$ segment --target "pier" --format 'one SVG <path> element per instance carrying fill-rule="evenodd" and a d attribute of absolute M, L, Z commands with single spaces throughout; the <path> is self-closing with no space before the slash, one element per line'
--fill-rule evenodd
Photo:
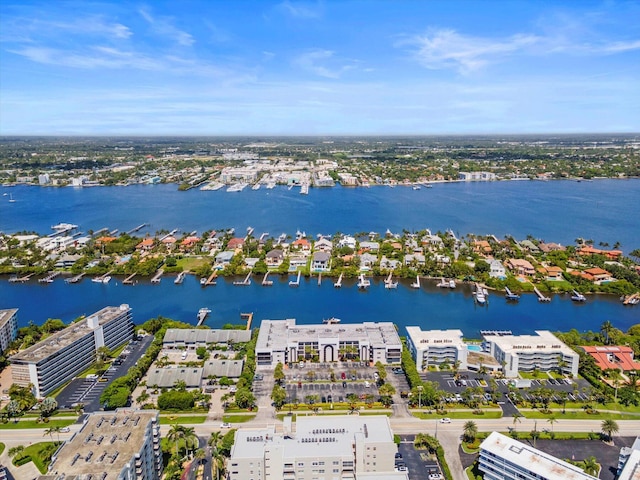
<path fill-rule="evenodd" d="M 203 286 L 215 286 L 216 284 L 217 275 L 217 271 L 214 271 L 205 281 L 204 283 L 201 282 Z"/>
<path fill-rule="evenodd" d="M 186 273 L 184 272 L 180 272 L 174 281 L 174 284 L 182 284 L 186 275 Z"/>
<path fill-rule="evenodd" d="M 243 281 L 235 281 L 234 280 L 233 285 L 240 286 L 248 286 L 252 283 L 251 282 L 250 278 L 252 273 L 250 272 L 249 272 L 246 277 Z"/>
<path fill-rule="evenodd" d="M 520 296 L 520 295 L 513 293 L 512 293 L 508 287 L 505 287 L 505 298 L 510 301 L 515 301 L 519 300 Z"/>
<path fill-rule="evenodd" d="M 268 279 L 269 272 L 267 271 L 264 276 L 262 282 L 261 281 L 262 286 L 271 286 L 273 285 L 273 281 Z"/>
<path fill-rule="evenodd" d="M 145 223 L 142 224 L 126 232 L 127 235 L 129 235 L 138 231 L 147 226 L 147 224 Z"/>
<path fill-rule="evenodd" d="M 246 319 L 247 323 L 246 330 L 250 330 L 251 328 L 253 316 L 253 313 L 241 313 L 241 319 Z"/>
<path fill-rule="evenodd" d="M 341 288 L 342 284 L 343 277 L 343 273 L 340 273 L 338 280 L 334 283 L 334 287 L 337 288 Z"/>
<path fill-rule="evenodd" d="M 622 298 L 623 305 L 637 305 L 640 301 L 640 293 L 635 293 L 633 294 Z"/>
<path fill-rule="evenodd" d="M 370 285 L 371 284 L 370 280 L 366 279 L 362 273 L 359 277 L 359 280 L 357 284 L 358 288 L 358 289 L 363 290 L 367 289 Z"/>
<path fill-rule="evenodd" d="M 39 283 L 52 283 L 55 278 L 60 275 L 60 272 L 54 271 L 55 272 L 50 272 L 47 276 L 38 280 Z"/>
<path fill-rule="evenodd" d="M 83 277 L 85 274 L 86 273 L 81 273 L 77 275 L 67 279 L 65 279 L 65 282 L 70 284 L 74 283 L 78 283 Z"/>
<path fill-rule="evenodd" d="M 300 283 L 301 273 L 301 271 L 298 271 L 297 279 L 294 281 L 289 281 L 289 286 L 292 287 L 298 287 Z"/>
<path fill-rule="evenodd" d="M 32 273 L 25 276 L 21 277 L 14 276 L 9 279 L 10 284 L 11 283 L 15 283 L 19 282 L 20 283 L 24 283 L 28 281 L 34 274 Z"/>
<path fill-rule="evenodd" d="M 138 273 L 134 273 L 130 275 L 123 281 L 123 285 L 132 285 L 134 284 L 133 279 L 137 274 Z"/>
<path fill-rule="evenodd" d="M 318 278 L 318 286 L 321 286 L 322 280 L 322 272 L 320 272 Z"/>
<path fill-rule="evenodd" d="M 197 316 L 197 325 L 195 326 L 201 326 L 211 311 L 209 308 L 204 307 L 199 310 Z"/>
<path fill-rule="evenodd" d="M 415 289 L 419 289 L 421 288 L 420 283 L 420 279 L 419 274 L 416 278 L 416 282 L 411 283 L 411 288 Z"/>
<path fill-rule="evenodd" d="M 542 302 L 550 302 L 552 298 L 544 296 L 538 289 L 537 287 L 534 287 L 534 291 L 537 296 L 539 301 Z"/>
<path fill-rule="evenodd" d="M 151 280 L 152 285 L 153 284 L 157 284 L 160 283 L 162 275 L 163 275 L 164 271 L 163 269 L 159 269 Z"/>
<path fill-rule="evenodd" d="M 387 278 L 384 282 L 385 289 L 397 289 L 398 284 L 397 280 L 396 282 L 393 282 L 392 277 L 392 273 L 394 272 L 390 272 Z"/>

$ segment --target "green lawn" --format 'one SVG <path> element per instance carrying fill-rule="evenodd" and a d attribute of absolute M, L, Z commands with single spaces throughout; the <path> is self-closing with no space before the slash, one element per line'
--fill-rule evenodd
<path fill-rule="evenodd" d="M 41 473 L 45 474 L 51 459 L 51 457 L 57 448 L 57 444 L 54 442 L 39 442 L 26 447 L 19 459 L 22 460 L 29 457 Z M 13 458 L 12 464 L 16 465 L 19 456 Z M 20 461 L 20 465 L 25 464 Z"/>
<path fill-rule="evenodd" d="M 5 448 L 5 444 L 1 442 L 0 443 L 0 455 L 2 455 L 2 452 L 3 454 Z"/>
<path fill-rule="evenodd" d="M 210 262 L 208 259 L 199 257 L 184 257 L 177 260 L 177 266 L 183 267 L 183 271 L 188 272 L 193 271 L 197 269 L 203 265 Z"/>
<path fill-rule="evenodd" d="M 638 420 L 639 416 L 627 413 L 620 413 L 604 412 L 600 410 L 596 413 L 589 414 L 582 410 L 568 410 L 563 414 L 561 409 L 552 410 L 552 413 L 546 414 L 536 410 L 519 409 L 522 414 L 527 418 L 532 419 L 547 419 L 553 416 L 558 420 L 569 419 L 574 420 L 581 419 L 604 419 L 627 420 Z"/>
<path fill-rule="evenodd" d="M 243 423 L 251 420 L 255 418 L 256 414 L 248 414 L 246 415 L 223 415 L 222 420 L 223 422 L 234 423 Z"/>
<path fill-rule="evenodd" d="M 502 417 L 502 410 L 487 410 L 483 410 L 483 414 L 474 414 L 472 410 L 460 411 L 449 411 L 445 414 L 439 413 L 431 413 L 412 411 L 411 412 L 413 416 L 422 419 L 438 419 L 442 418 L 463 419 L 493 419 Z"/>
<path fill-rule="evenodd" d="M 12 420 L 5 424 L 0 424 L 0 430 L 7 430 L 24 429 L 35 428 L 44 429 L 58 426 L 63 427 L 68 426 L 76 422 L 76 418 L 67 419 L 51 420 L 46 423 L 40 423 L 35 420 L 27 420 L 19 421 L 16 423 L 12 421 Z"/>
<path fill-rule="evenodd" d="M 207 418 L 207 415 L 166 415 L 160 414 L 160 424 L 163 425 L 184 424 L 200 424 L 205 422 Z"/>

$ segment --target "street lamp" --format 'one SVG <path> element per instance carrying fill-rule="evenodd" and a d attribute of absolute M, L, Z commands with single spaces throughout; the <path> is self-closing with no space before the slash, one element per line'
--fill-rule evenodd
<path fill-rule="evenodd" d="M 421 395 L 423 388 L 422 384 L 417 387 L 419 394 L 419 409 L 421 409 Z"/>

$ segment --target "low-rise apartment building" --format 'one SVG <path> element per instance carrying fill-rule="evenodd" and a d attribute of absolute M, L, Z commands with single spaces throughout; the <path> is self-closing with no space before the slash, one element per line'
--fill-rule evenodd
<path fill-rule="evenodd" d="M 402 345 L 394 325 L 390 322 L 366 322 L 358 324 L 345 324 L 297 325 L 295 319 L 285 320 L 262 320 L 256 346 L 256 358 L 258 366 L 274 366 L 278 364 L 308 360 L 323 362 L 335 362 L 342 359 L 355 359 L 375 363 L 379 361 L 383 364 L 399 364 L 401 360 Z"/>
<path fill-rule="evenodd" d="M 291 422 L 285 420 L 284 433 L 276 433 L 274 427 L 263 429 L 240 429 L 236 432 L 235 440 L 227 466 L 229 480 L 262 480 L 271 478 L 289 480 L 355 480 L 373 477 L 388 480 L 398 480 L 407 479 L 407 473 L 394 471 L 396 447 L 388 418 L 384 416 L 346 416 L 298 417 L 295 432 L 291 431 Z"/>
<path fill-rule="evenodd" d="M 37 480 L 82 480 L 89 479 L 114 480 L 160 480 L 163 468 L 160 438 L 159 416 L 157 411 L 143 410 L 119 409 L 114 412 L 101 412 L 88 415 L 81 428 L 54 454 L 47 474 L 39 476 Z"/>
<path fill-rule="evenodd" d="M 549 331 L 535 331 L 536 335 L 485 335 L 484 340 L 492 356 L 503 365 L 505 377 L 517 377 L 519 371 L 530 372 L 536 370 L 544 372 L 557 370 L 575 377 L 578 373 L 579 355 Z"/>
<path fill-rule="evenodd" d="M 121 345 L 133 336 L 133 326 L 130 307 L 124 304 L 117 307 L 107 307 L 79 321 L 73 323 L 64 329 L 51 335 L 44 340 L 10 357 L 13 382 L 21 386 L 32 384 L 36 397 L 43 398 L 87 368 L 95 361 L 96 350 L 103 346 L 113 349 Z"/>
<path fill-rule="evenodd" d="M 467 347 L 463 341 L 463 334 L 461 330 L 430 330 L 424 331 L 416 326 L 411 326 L 406 328 L 408 334 L 407 339 L 407 345 L 416 364 L 418 371 L 426 370 L 430 366 L 439 366 L 443 364 L 447 364 L 452 367 L 459 361 L 459 369 L 467 369 Z"/>
<path fill-rule="evenodd" d="M 549 480 L 594 480 L 598 478 L 587 474 L 580 468 L 516 440 L 497 432 L 493 432 L 481 443 L 478 464 L 479 468 L 483 473 L 484 480 L 521 480 L 526 479 Z"/>

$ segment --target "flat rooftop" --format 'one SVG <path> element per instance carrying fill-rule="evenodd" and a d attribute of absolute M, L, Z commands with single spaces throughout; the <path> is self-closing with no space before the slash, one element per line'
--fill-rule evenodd
<path fill-rule="evenodd" d="M 285 435 L 275 432 L 273 427 L 264 429 L 239 429 L 236 434 L 231 458 L 254 458 L 261 455 L 264 450 L 274 446 L 280 446 L 283 450 L 285 458 L 317 457 L 320 447 L 323 457 L 353 457 L 353 444 L 356 439 L 361 442 L 368 443 L 374 443 L 393 442 L 393 436 L 387 416 L 354 416 L 340 415 L 327 417 L 298 417 L 296 423 L 296 433 Z"/>
<path fill-rule="evenodd" d="M 206 343 L 227 343 L 232 342 L 237 343 L 250 341 L 252 333 L 250 330 L 214 329 L 185 329 L 171 328 L 167 330 L 163 339 L 163 343 L 183 343 L 187 344 Z"/>
<path fill-rule="evenodd" d="M 554 478 L 566 480 L 594 480 L 597 478 L 587 474 L 581 469 L 550 455 L 497 432 L 492 432 L 482 443 L 480 447 L 482 453 L 482 450 L 492 453 L 504 459 L 513 464 L 539 475 L 543 478 Z"/>
<path fill-rule="evenodd" d="M 149 425 L 157 416 L 158 412 L 151 410 L 146 411 L 125 409 L 120 409 L 113 413 L 98 413 L 90 415 L 81 428 L 59 451 L 57 457 L 50 468 L 49 476 L 64 474 L 66 479 L 92 474 L 94 478 L 103 478 L 103 480 L 116 480 L 123 468 L 141 448 L 144 443 L 147 433 L 152 434 L 148 429 Z"/>
<path fill-rule="evenodd" d="M 513 353 L 527 353 L 528 351 L 545 352 L 557 352 L 572 356 L 578 355 L 548 330 L 536 331 L 536 335 L 484 335 L 485 341 L 494 343 L 499 346 L 502 351 Z"/>
<path fill-rule="evenodd" d="M 64 329 L 51 335 L 44 340 L 12 356 L 9 361 L 21 361 L 31 363 L 36 363 L 50 356 L 54 353 L 72 344 L 95 330 L 90 327 L 90 322 L 96 319 L 99 326 L 105 325 L 115 319 L 124 312 L 131 311 L 128 305 L 124 304 L 117 307 L 106 307 L 91 315 L 77 322 L 73 323 Z"/>
<path fill-rule="evenodd" d="M 3 309 L 5 310 L 0 310 L 0 328 L 4 326 L 9 320 L 11 318 L 17 313 L 18 309 Z"/>
<path fill-rule="evenodd" d="M 358 324 L 330 324 L 296 325 L 294 318 L 284 320 L 263 320 L 261 324 L 256 349 L 283 350 L 291 343 L 298 342 L 313 342 L 323 339 L 331 338 L 346 341 L 368 342 L 373 347 L 400 346 L 401 342 L 393 322 L 366 322 Z"/>
<path fill-rule="evenodd" d="M 410 326 L 405 328 L 414 345 L 419 346 L 427 345 L 430 346 L 454 346 L 462 348 L 465 345 L 463 341 L 463 333 L 460 329 L 437 330 L 422 330 L 417 326 Z"/>

